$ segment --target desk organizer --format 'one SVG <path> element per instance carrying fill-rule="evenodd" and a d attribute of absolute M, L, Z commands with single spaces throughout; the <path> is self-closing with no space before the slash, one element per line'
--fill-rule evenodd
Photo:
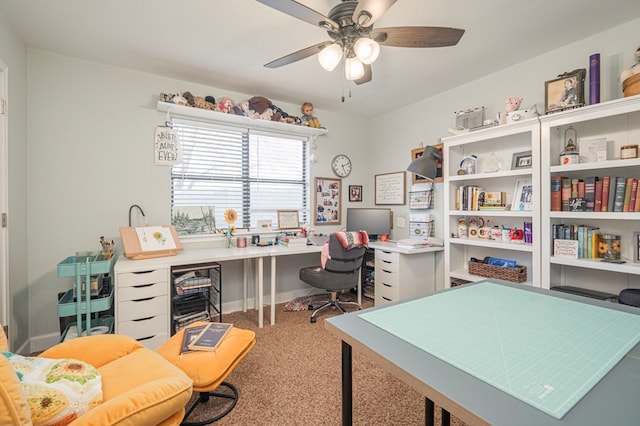
<path fill-rule="evenodd" d="M 519 283 L 525 282 L 527 278 L 527 270 L 526 266 L 518 266 L 515 268 L 509 268 L 491 265 L 479 262 L 474 262 L 470 261 L 468 264 L 468 270 L 470 274 L 491 278 L 494 278 Z"/>

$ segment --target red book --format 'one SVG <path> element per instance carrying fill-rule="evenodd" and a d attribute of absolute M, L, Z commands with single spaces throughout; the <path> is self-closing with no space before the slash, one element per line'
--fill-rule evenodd
<path fill-rule="evenodd" d="M 602 206 L 601 211 L 605 212 L 608 211 L 608 204 L 610 185 L 610 176 L 604 176 L 602 182 Z"/>
<path fill-rule="evenodd" d="M 551 176 L 551 211 L 562 211 L 562 207 L 561 186 L 562 176 Z"/>
<path fill-rule="evenodd" d="M 602 211 L 602 207 L 603 185 L 603 181 L 599 180 L 595 182 L 595 200 L 594 207 L 593 211 L 598 212 Z"/>
<path fill-rule="evenodd" d="M 640 181 L 639 181 L 634 208 L 633 212 L 640 212 Z"/>
<path fill-rule="evenodd" d="M 585 183 L 583 180 L 579 180 L 577 185 L 578 191 L 578 198 L 585 198 L 586 191 L 585 188 Z"/>
<path fill-rule="evenodd" d="M 623 207 L 622 211 L 625 212 L 629 212 L 629 207 L 631 192 L 632 185 L 634 180 L 633 178 L 627 178 L 624 190 L 623 203 Z M 637 186 L 637 181 L 636 184 Z"/>
<path fill-rule="evenodd" d="M 629 207 L 628 211 L 630 212 L 634 212 L 635 211 L 635 207 L 637 195 L 638 181 L 637 179 L 633 179 L 632 182 L 631 187 L 631 191 L 629 203 Z"/>

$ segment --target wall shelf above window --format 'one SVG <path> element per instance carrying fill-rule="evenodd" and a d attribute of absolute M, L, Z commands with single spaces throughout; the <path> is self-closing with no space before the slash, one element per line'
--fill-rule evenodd
<path fill-rule="evenodd" d="M 240 127 L 255 130 L 264 130 L 282 132 L 291 135 L 309 136 L 312 140 L 318 136 L 326 134 L 328 130 L 273 121 L 252 119 L 248 117 L 185 106 L 158 101 L 156 110 L 164 112 L 171 116 L 203 120 L 209 122 Z"/>

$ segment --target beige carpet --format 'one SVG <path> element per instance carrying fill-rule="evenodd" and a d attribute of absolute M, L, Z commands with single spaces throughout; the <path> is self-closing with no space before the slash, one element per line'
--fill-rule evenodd
<path fill-rule="evenodd" d="M 335 310 L 323 310 L 316 324 L 309 323 L 310 311 L 285 312 L 282 304 L 277 306 L 275 325 L 267 325 L 262 329 L 257 328 L 257 311 L 240 312 L 223 315 L 223 321 L 232 323 L 238 327 L 255 330 L 258 342 L 244 360 L 236 367 L 227 380 L 238 388 L 240 395 L 238 403 L 234 410 L 215 424 L 222 425 L 341 425 L 341 341 L 324 330 L 324 319 L 339 313 Z M 353 355 L 353 411 L 354 425 L 424 425 L 425 399 L 411 388 L 354 350 Z M 194 421 L 201 417 L 194 415 L 202 413 L 199 408 L 189 420 Z M 265 307 L 265 323 L 268 324 L 269 308 Z M 215 409 L 216 402 L 210 399 L 208 408 Z M 452 416 L 452 425 L 463 424 Z M 347 293 L 345 300 L 353 296 Z M 372 305 L 369 301 L 364 307 Z"/>

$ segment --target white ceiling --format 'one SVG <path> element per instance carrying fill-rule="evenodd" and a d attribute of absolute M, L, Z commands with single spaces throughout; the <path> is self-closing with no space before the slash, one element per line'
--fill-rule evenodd
<path fill-rule="evenodd" d="M 251 0 L 0 0 L 0 13 L 29 47 L 98 62 L 296 104 L 311 100 L 318 109 L 364 117 L 373 117 L 412 103 L 617 25 L 640 17 L 640 1 L 618 0 L 455 0 L 399 0 L 373 27 L 405 26 L 442 26 L 462 28 L 466 31 L 459 44 L 455 47 L 414 49 L 383 46 L 379 57 L 373 65 L 373 81 L 359 86 L 345 81 L 339 66 L 332 72 L 323 71 L 314 56 L 277 69 L 263 68 L 264 64 L 287 54 L 329 39 L 325 31 Z M 304 4 L 326 15 L 340 0 L 298 0 Z M 226 93 L 196 94 L 220 97 Z M 166 92 L 188 89 L 167 87 Z"/>

